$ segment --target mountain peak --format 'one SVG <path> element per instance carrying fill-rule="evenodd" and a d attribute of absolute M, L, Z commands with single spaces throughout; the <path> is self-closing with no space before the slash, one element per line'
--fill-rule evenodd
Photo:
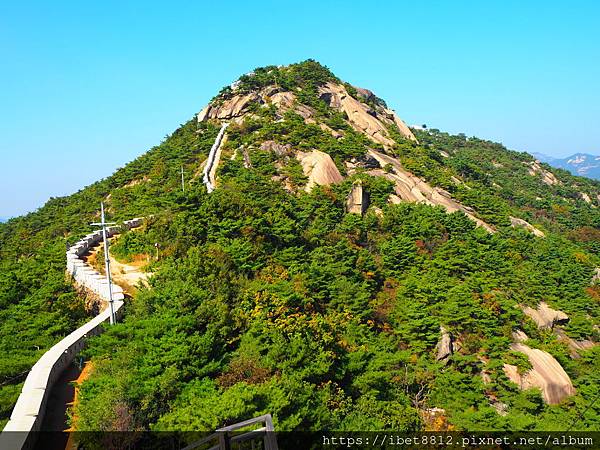
<path fill-rule="evenodd" d="M 391 134 L 397 133 L 405 139 L 416 141 L 415 137 L 404 121 L 399 118 L 393 110 L 387 108 L 387 104 L 370 90 L 353 86 L 340 80 L 328 68 L 313 60 L 309 60 L 285 66 L 266 66 L 241 76 L 237 81 L 223 89 L 198 115 L 198 123 L 209 120 L 242 122 L 246 119 L 268 114 L 272 114 L 274 120 L 280 120 L 288 113 L 292 112 L 302 117 L 305 122 L 319 125 L 321 129 L 340 139 L 343 135 L 343 129 L 337 130 L 328 123 L 333 119 L 338 122 L 339 128 L 346 125 L 363 134 L 372 141 L 385 147 L 393 147 L 394 140 Z"/>
<path fill-rule="evenodd" d="M 532 154 L 539 160 L 547 163 L 554 167 L 567 170 L 575 175 L 583 176 L 594 179 L 600 179 L 600 156 L 587 153 L 578 152 L 564 158 L 557 158 L 538 153 Z"/>

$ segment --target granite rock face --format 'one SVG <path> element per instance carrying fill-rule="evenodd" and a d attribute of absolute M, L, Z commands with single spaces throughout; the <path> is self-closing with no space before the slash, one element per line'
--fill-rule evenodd
<path fill-rule="evenodd" d="M 329 82 L 319 88 L 319 96 L 333 108 L 338 110 L 346 115 L 348 123 L 356 130 L 367 135 L 370 139 L 387 147 L 391 147 L 395 144 L 389 134 L 388 127 L 395 126 L 401 135 L 410 140 L 416 141 L 415 137 L 408 127 L 393 111 L 386 108 L 382 102 L 373 107 L 362 102 L 351 96 L 343 85 L 338 83 Z M 296 94 L 290 91 L 283 91 L 276 87 L 272 86 L 254 92 L 234 95 L 230 98 L 209 104 L 197 115 L 198 123 L 208 120 L 231 121 L 240 121 L 245 115 L 250 114 L 249 106 L 254 103 L 261 105 L 274 105 L 278 110 L 280 115 L 291 109 L 304 118 L 307 123 L 316 123 L 314 119 L 315 111 L 310 107 L 298 102 Z M 372 92 L 364 89 L 358 89 L 359 97 L 367 101 L 372 101 L 376 98 Z M 341 137 L 340 133 L 328 127 L 324 124 L 319 123 L 322 129 L 332 133 L 336 137 Z"/>
<path fill-rule="evenodd" d="M 590 340 L 576 340 L 569 337 L 565 331 L 559 327 L 555 331 L 559 341 L 563 342 L 568 345 L 569 352 L 571 357 L 575 359 L 580 358 L 580 353 L 587 350 L 591 349 L 597 344 Z"/>
<path fill-rule="evenodd" d="M 526 306 L 522 307 L 523 312 L 535 322 L 539 328 L 551 328 L 558 323 L 563 323 L 569 320 L 569 317 L 563 311 L 551 309 L 545 302 L 540 302 L 537 309 Z"/>
<path fill-rule="evenodd" d="M 357 131 L 365 134 L 375 141 L 387 147 L 394 146 L 394 141 L 389 135 L 388 126 L 395 125 L 403 136 L 410 140 L 416 141 L 415 137 L 406 124 L 392 111 L 381 106 L 375 109 L 359 101 L 350 95 L 344 86 L 336 83 L 329 82 L 319 88 L 320 98 L 327 102 L 330 106 L 345 113 L 351 126 Z"/>
<path fill-rule="evenodd" d="M 420 202 L 436 206 L 442 206 L 450 213 L 456 211 L 461 211 L 471 220 L 491 233 L 496 232 L 493 227 L 475 216 L 473 210 L 461 204 L 452 198 L 448 192 L 440 188 L 431 186 L 424 180 L 416 176 L 404 169 L 399 161 L 395 158 L 380 152 L 371 149 L 368 154 L 378 161 L 381 167 L 391 167 L 391 171 L 385 171 L 381 169 L 376 169 L 368 171 L 369 174 L 376 176 L 382 176 L 395 183 L 395 195 L 390 197 L 390 203 L 411 202 Z"/>
<path fill-rule="evenodd" d="M 368 207 L 369 203 L 369 198 L 368 194 L 364 189 L 360 180 L 354 184 L 352 188 L 348 195 L 346 203 L 346 208 L 349 213 L 351 213 L 363 215 L 366 211 Z"/>
<path fill-rule="evenodd" d="M 304 175 L 308 176 L 308 181 L 305 190 L 309 193 L 315 185 L 328 185 L 341 182 L 343 178 L 329 154 L 316 150 L 309 152 L 297 152 L 296 157 L 302 166 Z"/>
<path fill-rule="evenodd" d="M 424 180 L 404 169 L 397 158 L 386 153 L 396 144 L 391 134 L 399 135 L 416 143 L 416 138 L 406 124 L 391 110 L 369 90 L 359 88 L 351 95 L 342 83 L 330 81 L 319 86 L 317 92 L 320 98 L 332 108 L 339 111 L 347 124 L 379 146 L 379 150 L 370 149 L 366 155 L 345 162 L 349 176 L 361 169 L 371 175 L 385 177 L 395 184 L 395 193 L 388 198 L 391 203 L 410 202 L 421 202 L 444 207 L 448 212 L 461 211 L 478 225 L 491 233 L 496 232 L 493 227 L 477 217 L 474 210 L 453 199 L 450 193 L 438 187 L 433 187 Z M 199 122 L 208 121 L 240 123 L 255 116 L 256 108 L 270 107 L 275 109 L 276 121 L 282 120 L 286 112 L 293 111 L 302 117 L 307 124 L 314 124 L 337 139 L 344 138 L 344 129 L 335 130 L 325 123 L 313 107 L 300 103 L 298 92 L 287 91 L 278 86 L 268 86 L 249 93 L 235 92 L 228 98 L 221 98 L 211 103 L 199 113 L 197 118 Z M 301 152 L 286 144 L 282 144 L 268 140 L 261 145 L 261 149 L 273 151 L 279 156 L 295 156 L 302 165 L 304 174 L 310 179 L 304 189 L 309 192 L 315 184 L 325 185 L 342 182 L 343 177 L 329 155 L 317 149 Z M 347 205 L 351 211 L 365 210 L 364 203 L 362 199 Z M 280 174 L 275 178 L 286 178 Z"/>
<path fill-rule="evenodd" d="M 518 218 L 510 216 L 511 226 L 524 228 L 526 229 L 538 237 L 545 237 L 545 234 L 543 232 L 536 228 L 528 222 L 523 219 Z"/>
<path fill-rule="evenodd" d="M 536 161 L 531 161 L 528 165 L 528 171 L 531 176 L 540 176 L 543 182 L 548 185 L 555 185 L 560 184 L 560 182 L 553 173 L 545 169 L 541 166 L 541 162 L 538 160 L 534 160 Z"/>
<path fill-rule="evenodd" d="M 445 361 L 452 355 L 453 351 L 453 340 L 451 334 L 442 326 L 440 326 L 440 339 L 436 347 L 436 361 Z"/>
<path fill-rule="evenodd" d="M 512 337 L 514 342 L 521 343 L 527 341 L 529 338 L 526 333 L 520 330 L 516 330 L 512 332 Z"/>
<path fill-rule="evenodd" d="M 575 394 L 575 390 L 569 376 L 555 358 L 548 353 L 538 349 L 533 349 L 522 343 L 515 343 L 511 345 L 511 349 L 525 354 L 528 358 L 533 368 L 524 374 L 519 374 L 516 366 L 505 364 L 503 368 L 504 372 L 508 378 L 522 389 L 527 389 L 535 387 L 540 389 L 545 402 L 548 404 L 558 404 L 564 399 Z"/>
<path fill-rule="evenodd" d="M 214 106 L 210 104 L 199 113 L 197 117 L 199 122 L 201 122 L 209 119 L 228 120 L 238 117 L 244 114 L 247 107 L 252 101 L 261 101 L 261 97 L 255 93 L 252 93 L 244 95 L 237 95 L 228 100 L 224 100 L 221 105 Z"/>

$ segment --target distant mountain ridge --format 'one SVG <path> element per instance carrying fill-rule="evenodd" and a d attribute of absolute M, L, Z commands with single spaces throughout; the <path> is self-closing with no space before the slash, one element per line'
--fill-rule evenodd
<path fill-rule="evenodd" d="M 573 174 L 590 178 L 600 180 L 600 156 L 584 153 L 577 153 L 565 158 L 556 158 L 540 153 L 533 153 L 533 155 L 541 161 L 549 164 L 554 167 L 567 170 Z"/>

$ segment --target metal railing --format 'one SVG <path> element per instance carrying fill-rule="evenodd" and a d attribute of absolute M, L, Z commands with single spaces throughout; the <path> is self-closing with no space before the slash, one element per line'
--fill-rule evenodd
<path fill-rule="evenodd" d="M 278 447 L 273 425 L 271 414 L 261 416 L 221 428 L 214 433 L 187 446 L 183 450 L 191 450 L 195 449 L 210 450 L 234 450 L 241 447 L 242 443 L 247 442 L 252 444 L 250 448 L 255 449 L 255 444 L 257 444 L 257 449 L 268 450 L 278 450 Z M 261 427 L 243 432 L 233 433 L 239 430 L 253 426 L 254 425 L 262 425 Z"/>

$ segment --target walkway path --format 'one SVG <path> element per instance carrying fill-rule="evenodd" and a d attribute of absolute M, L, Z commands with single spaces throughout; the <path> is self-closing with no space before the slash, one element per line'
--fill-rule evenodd
<path fill-rule="evenodd" d="M 110 314 L 109 308 L 105 308 L 102 312 L 64 338 L 47 351 L 33 366 L 26 379 L 19 397 L 8 422 L 0 436 L 0 450 L 4 448 L 18 450 L 31 448 L 35 445 L 36 431 L 43 429 L 44 417 L 53 401 L 52 392 L 55 384 L 60 385 L 59 381 L 65 369 L 69 367 L 74 358 L 84 346 L 88 337 L 101 333 L 103 329 L 102 324 L 108 321 Z M 93 292 L 108 304 L 109 301 L 109 286 L 104 277 L 84 261 L 83 256 L 102 241 L 102 232 L 98 231 L 85 236 L 67 251 L 67 271 L 82 288 Z M 113 295 L 114 309 L 118 317 L 124 300 L 123 288 L 113 283 L 112 289 Z M 123 222 L 128 229 L 140 226 L 142 219 L 138 218 Z M 110 238 L 117 233 L 120 227 L 107 227 L 107 234 Z M 64 404 L 63 400 L 55 400 L 60 404 Z M 52 404 L 52 409 L 60 406 Z M 15 430 L 22 433 L 13 433 Z"/>
<path fill-rule="evenodd" d="M 210 193 L 216 188 L 216 171 L 220 160 L 221 148 L 223 141 L 225 131 L 229 124 L 224 122 L 211 148 L 203 173 L 203 181 L 206 186 L 208 193 Z"/>

